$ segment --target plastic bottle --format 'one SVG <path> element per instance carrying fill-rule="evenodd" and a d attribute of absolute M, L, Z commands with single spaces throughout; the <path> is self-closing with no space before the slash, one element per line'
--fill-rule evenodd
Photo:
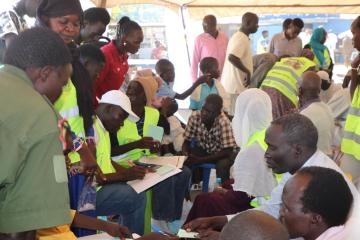
<path fill-rule="evenodd" d="M 209 192 L 212 192 L 214 190 L 216 183 L 216 171 L 215 169 L 211 169 L 209 180 Z"/>

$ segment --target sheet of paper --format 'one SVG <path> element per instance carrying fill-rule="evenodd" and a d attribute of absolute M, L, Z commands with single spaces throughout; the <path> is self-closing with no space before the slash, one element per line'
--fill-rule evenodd
<path fill-rule="evenodd" d="M 177 169 L 179 168 L 174 168 L 174 170 L 167 173 L 163 175 L 161 175 L 158 173 L 147 173 L 144 178 L 145 179 L 139 180 L 135 180 L 126 182 L 138 193 L 140 193 L 150 188 L 160 182 L 164 180 L 181 172 L 183 170 Z"/>
<path fill-rule="evenodd" d="M 117 240 L 121 238 L 113 237 L 112 237 L 106 233 L 103 233 L 99 234 L 91 235 L 89 236 L 77 238 L 80 240 Z M 140 236 L 134 233 L 132 235 L 133 239 L 141 238 L 140 237 Z M 130 240 L 132 239 L 126 238 L 126 240 Z"/>
<path fill-rule="evenodd" d="M 179 229 L 179 231 L 177 235 L 180 238 L 190 238 L 197 239 L 198 233 L 196 232 L 187 232 L 187 231 L 183 229 Z"/>
<path fill-rule="evenodd" d="M 140 159 L 140 162 L 151 164 L 162 165 L 171 165 L 176 167 L 177 168 L 182 168 L 183 166 L 183 164 L 187 157 L 185 156 L 165 156 L 159 157 L 155 156 L 157 157 L 144 157 Z"/>
<path fill-rule="evenodd" d="M 164 129 L 162 127 L 151 125 L 149 125 L 148 128 L 147 136 L 150 137 L 154 138 L 153 139 L 158 141 L 161 142 L 164 134 Z"/>

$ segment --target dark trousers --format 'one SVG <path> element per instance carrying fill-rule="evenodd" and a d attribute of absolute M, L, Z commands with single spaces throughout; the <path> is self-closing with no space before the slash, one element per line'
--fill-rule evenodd
<path fill-rule="evenodd" d="M 211 163 L 216 164 L 216 174 L 217 178 L 221 178 L 222 182 L 224 182 L 230 178 L 230 169 L 233 164 L 237 154 L 237 152 L 234 152 L 230 157 L 224 158 L 219 158 L 212 162 L 201 162 L 204 163 Z M 207 153 L 204 149 L 199 146 L 196 146 L 191 148 L 191 153 L 197 156 L 202 157 L 209 156 L 212 154 Z M 193 179 L 192 183 L 197 183 L 201 181 L 202 180 L 202 176 L 201 169 L 198 168 L 193 170 L 193 175 L 192 179 Z M 194 165 L 190 165 L 185 162 L 185 166 L 186 165 L 191 168 Z"/>

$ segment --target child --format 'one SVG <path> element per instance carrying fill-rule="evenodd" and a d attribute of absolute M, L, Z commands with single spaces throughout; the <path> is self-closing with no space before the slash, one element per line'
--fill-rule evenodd
<path fill-rule="evenodd" d="M 166 59 L 160 59 L 156 64 L 155 68 L 156 72 L 161 78 L 163 82 L 158 91 L 157 94 L 158 97 L 169 97 L 175 99 L 183 100 L 187 98 L 194 90 L 197 87 L 201 84 L 205 82 L 205 77 L 201 77 L 187 90 L 181 94 L 176 93 L 173 89 L 174 82 L 175 76 L 175 72 L 173 64 L 168 60 Z"/>
<path fill-rule="evenodd" d="M 166 132 L 162 140 L 162 155 L 170 153 L 171 154 L 175 154 L 181 151 L 183 142 L 184 142 L 184 138 L 183 134 L 185 131 L 182 127 L 180 122 L 174 115 L 177 111 L 178 110 L 178 106 L 175 100 L 170 98 L 165 98 L 162 102 L 162 106 L 160 110 L 161 115 L 162 115 L 167 118 L 170 128 L 170 130 L 168 134 Z"/>
<path fill-rule="evenodd" d="M 204 104 L 206 97 L 212 94 L 216 94 L 221 96 L 223 100 L 223 110 L 228 113 L 230 105 L 229 97 L 222 85 L 220 81 L 216 80 L 219 76 L 219 67 L 218 63 L 216 59 L 212 57 L 206 57 L 201 60 L 200 65 L 200 69 L 205 77 L 205 83 L 203 83 L 196 88 L 191 95 L 190 106 L 189 108 L 193 110 L 200 110 Z"/>

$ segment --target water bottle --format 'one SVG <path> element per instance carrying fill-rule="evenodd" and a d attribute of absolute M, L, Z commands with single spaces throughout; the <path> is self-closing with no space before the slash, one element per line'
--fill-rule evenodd
<path fill-rule="evenodd" d="M 215 189 L 216 181 L 216 171 L 215 169 L 211 169 L 210 173 L 209 182 L 209 192 L 211 192 Z"/>

